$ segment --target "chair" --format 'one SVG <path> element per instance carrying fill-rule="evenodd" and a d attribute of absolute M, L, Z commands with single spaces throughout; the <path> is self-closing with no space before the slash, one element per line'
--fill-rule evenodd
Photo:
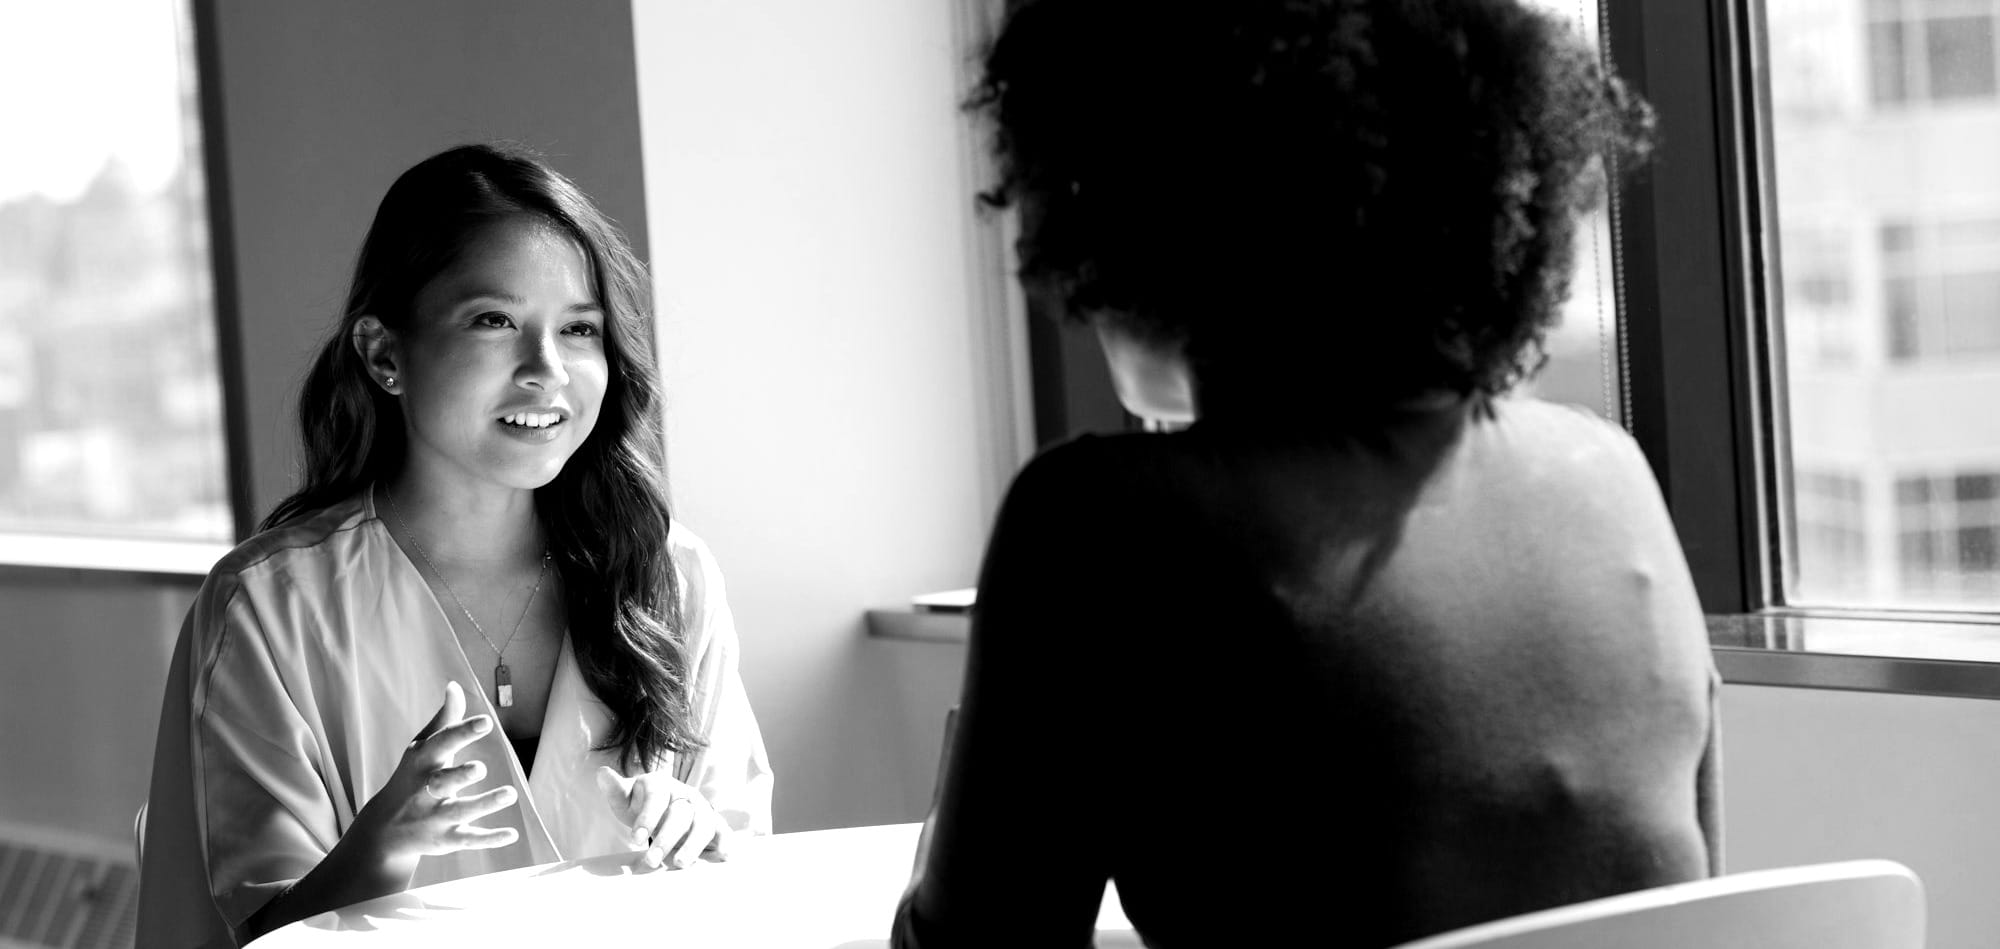
<path fill-rule="evenodd" d="M 1909 868 L 1888 860 L 1859 860 L 1749 872 L 1654 888 L 1479 924 L 1402 944 L 1393 949 L 1787 949 L 1923 949 L 1927 916 L 1921 883 Z"/>

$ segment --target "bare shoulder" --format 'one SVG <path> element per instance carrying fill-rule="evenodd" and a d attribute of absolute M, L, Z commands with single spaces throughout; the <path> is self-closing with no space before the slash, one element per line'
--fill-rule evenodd
<path fill-rule="evenodd" d="M 1491 415 L 1504 427 L 1526 432 L 1544 444 L 1563 447 L 1571 451 L 1594 451 L 1639 458 L 1637 443 L 1625 429 L 1587 409 L 1572 404 L 1551 402 L 1527 396 L 1512 396 L 1491 402 Z M 1602 460 L 1602 456 L 1591 458 L 1584 456 L 1579 460 Z"/>
<path fill-rule="evenodd" d="M 1494 401 L 1486 426 L 1492 431 L 1477 450 L 1504 455 L 1491 461 L 1516 463 L 1543 485 L 1606 500 L 1640 504 L 1658 502 L 1659 491 L 1650 466 L 1634 438 L 1624 429 L 1580 407 L 1524 397 L 1513 397 Z"/>

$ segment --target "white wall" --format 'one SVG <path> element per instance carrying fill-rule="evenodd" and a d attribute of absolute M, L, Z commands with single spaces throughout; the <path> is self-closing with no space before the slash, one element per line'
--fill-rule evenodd
<path fill-rule="evenodd" d="M 955 4 L 938 0 L 676 0 L 633 4 L 643 150 L 668 394 L 669 469 L 678 517 L 708 539 L 723 567 L 745 647 L 744 674 L 777 770 L 777 822 L 781 831 L 921 818 L 943 712 L 956 694 L 961 648 L 867 641 L 862 613 L 926 591 L 972 585 L 991 509 L 1018 461 L 997 353 L 983 321 L 985 280 L 966 134 L 955 106 L 961 82 Z"/>
<path fill-rule="evenodd" d="M 1726 861 L 1731 871 L 1835 860 L 1882 857 L 1909 864 L 1924 881 L 1930 909 L 1930 949 L 1991 949 L 2000 937 L 2000 793 L 2000 702 L 1904 695 L 1728 685 L 1723 696 Z"/>

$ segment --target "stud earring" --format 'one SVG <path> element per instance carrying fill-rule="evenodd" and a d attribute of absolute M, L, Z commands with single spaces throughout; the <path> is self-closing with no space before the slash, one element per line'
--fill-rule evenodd
<path fill-rule="evenodd" d="M 393 390 L 396 384 L 396 378 L 393 376 L 387 376 L 384 381 L 384 385 L 386 389 Z"/>

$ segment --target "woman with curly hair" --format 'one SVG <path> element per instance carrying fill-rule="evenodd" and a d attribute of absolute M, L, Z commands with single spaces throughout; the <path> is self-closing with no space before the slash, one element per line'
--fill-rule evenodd
<path fill-rule="evenodd" d="M 1563 297 L 1577 213 L 1601 196 L 1604 167 L 1643 156 L 1651 112 L 1602 69 L 1580 36 L 1515 0 L 1033 0 L 1016 6 L 989 52 L 971 107 L 992 122 L 1002 178 L 987 200 L 1021 212 L 1021 280 L 1046 308 L 1096 328 L 1126 406 L 1138 416 L 1193 422 L 1180 432 L 1080 438 L 1039 455 L 1014 481 L 986 549 L 960 711 L 915 874 L 896 921 L 897 946 L 1087 945 L 1107 878 L 1152 946 L 1269 945 L 1305 933 L 1327 944 L 1378 947 L 1481 921 L 1718 872 L 1717 681 L 1689 571 L 1646 461 L 1626 433 L 1582 411 L 1507 394 L 1542 361 L 1542 339 Z"/>
<path fill-rule="evenodd" d="M 346 308 L 309 372 L 298 404 L 305 446 L 302 486 L 211 572 L 187 618 L 171 667 L 157 748 L 144 855 L 140 946 L 234 945 L 293 920 L 407 888 L 497 870 L 628 849 L 652 867 L 718 856 L 728 834 L 770 832 L 771 769 L 738 672 L 738 642 L 715 562 L 699 539 L 669 516 L 662 483 L 659 399 L 646 271 L 612 223 L 568 180 L 523 150 L 479 145 L 451 149 L 409 168 L 389 189 L 362 246 Z"/>

